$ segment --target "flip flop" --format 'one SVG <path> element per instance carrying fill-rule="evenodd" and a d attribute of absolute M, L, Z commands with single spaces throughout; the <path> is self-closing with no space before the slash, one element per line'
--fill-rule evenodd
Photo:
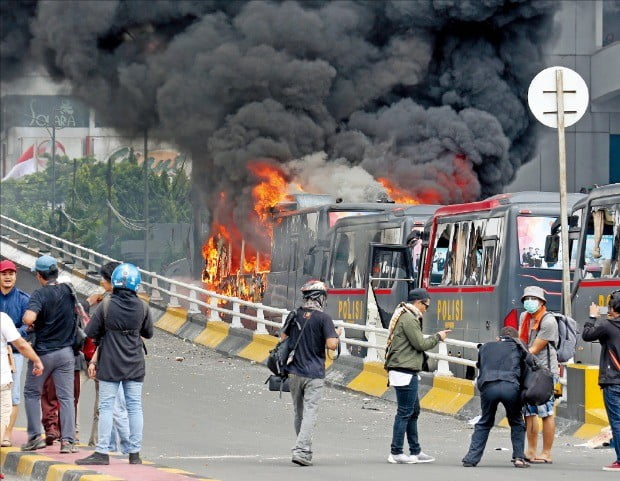
<path fill-rule="evenodd" d="M 553 464 L 553 462 L 549 460 L 547 460 L 543 458 L 535 458 L 530 461 L 531 464 Z"/>
<path fill-rule="evenodd" d="M 530 467 L 530 463 L 525 461 L 523 458 L 517 458 L 513 460 L 513 464 L 515 468 L 528 468 Z"/>
<path fill-rule="evenodd" d="M 0 447 L 12 447 L 12 444 L 10 440 L 6 439 L 4 440 L 2 440 L 1 444 L 0 442 Z"/>

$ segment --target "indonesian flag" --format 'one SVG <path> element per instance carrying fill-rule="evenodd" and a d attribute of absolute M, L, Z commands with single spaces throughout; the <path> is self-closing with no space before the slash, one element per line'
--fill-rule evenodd
<path fill-rule="evenodd" d="M 51 157 L 51 140 L 45 140 L 38 145 L 35 156 L 35 144 L 32 145 L 22 153 L 14 167 L 12 168 L 2 180 L 5 180 L 13 178 L 19 178 L 36 172 L 39 170 L 44 169 L 47 163 L 47 157 Z M 56 141 L 56 150 L 66 156 L 65 147 L 58 141 Z"/>

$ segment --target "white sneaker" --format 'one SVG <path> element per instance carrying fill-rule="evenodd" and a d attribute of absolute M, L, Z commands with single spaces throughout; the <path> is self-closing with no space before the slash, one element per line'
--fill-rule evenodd
<path fill-rule="evenodd" d="M 415 459 L 414 463 L 431 463 L 435 461 L 435 458 L 422 452 L 421 452 L 417 455 L 412 455 L 411 457 Z"/>
<path fill-rule="evenodd" d="M 409 456 L 409 455 L 402 453 L 404 454 L 390 454 L 388 458 L 388 462 L 394 464 L 413 464 L 417 462 L 415 458 L 415 456 Z"/>

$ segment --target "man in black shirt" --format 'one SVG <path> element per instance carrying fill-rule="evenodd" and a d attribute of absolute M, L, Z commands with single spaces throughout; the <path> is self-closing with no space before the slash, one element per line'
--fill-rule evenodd
<path fill-rule="evenodd" d="M 55 385 L 60 407 L 61 441 L 60 453 L 78 452 L 75 442 L 74 375 L 74 354 L 72 346 L 75 333 L 75 321 L 74 300 L 69 286 L 57 282 L 58 274 L 57 261 L 47 254 L 38 258 L 32 271 L 36 272 L 36 276 L 42 287 L 36 290 L 30 298 L 23 321 L 35 335 L 34 349 L 46 367 L 44 374 L 38 377 L 32 374 L 32 365 L 30 361 L 25 383 L 24 394 L 28 431 L 28 441 L 21 447 L 21 451 L 31 451 L 45 447 L 46 443 L 41 437 L 41 396 L 44 382 L 51 374 Z"/>
<path fill-rule="evenodd" d="M 525 424 L 521 410 L 521 379 L 526 357 L 531 356 L 527 354 L 524 347 L 519 346 L 518 332 L 513 327 L 504 327 L 497 341 L 485 343 L 480 347 L 477 365 L 480 371 L 477 383 L 480 394 L 482 415 L 476 424 L 468 452 L 463 459 L 463 467 L 474 467 L 478 464 L 482 457 L 490 431 L 494 424 L 497 409 L 499 402 L 504 406 L 511 430 L 511 439 L 513 450 L 512 462 L 516 468 L 526 468 L 530 466 L 525 459 L 524 451 L 525 435 Z M 529 362 L 535 362 L 530 357 Z"/>
<path fill-rule="evenodd" d="M 281 338 L 291 337 L 291 345 L 296 347 L 293 359 L 287 367 L 295 415 L 294 425 L 297 436 L 296 444 L 292 450 L 292 462 L 301 466 L 310 466 L 312 462 L 312 438 L 314 427 L 318 418 L 318 408 L 325 377 L 325 348 L 335 350 L 338 346 L 340 329 L 336 330 L 331 317 L 323 312 L 327 295 L 327 288 L 323 282 L 311 280 L 302 287 L 303 304 L 296 312 L 294 320 L 286 325 Z"/>

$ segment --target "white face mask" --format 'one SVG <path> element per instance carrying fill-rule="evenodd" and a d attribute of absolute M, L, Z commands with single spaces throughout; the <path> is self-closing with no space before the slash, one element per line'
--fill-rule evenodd
<path fill-rule="evenodd" d="M 540 302 L 538 300 L 526 299 L 523 304 L 525 309 L 528 313 L 533 314 L 538 310 L 540 306 Z"/>

